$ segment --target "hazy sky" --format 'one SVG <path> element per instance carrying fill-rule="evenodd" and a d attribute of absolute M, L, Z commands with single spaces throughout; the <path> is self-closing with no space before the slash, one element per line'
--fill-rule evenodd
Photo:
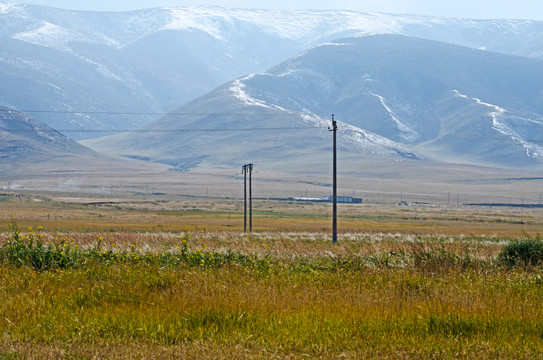
<path fill-rule="evenodd" d="M 288 9 L 341 9 L 363 11 L 433 15 L 448 17 L 481 18 L 513 18 L 543 20 L 543 0 L 333 0 L 244 0 L 34 0 L 22 1 L 0 0 L 0 2 L 7 2 L 11 3 L 20 2 L 58 7 L 67 9 L 109 11 L 119 11 L 154 7 L 171 6 L 206 5 L 217 5 L 231 7 Z"/>

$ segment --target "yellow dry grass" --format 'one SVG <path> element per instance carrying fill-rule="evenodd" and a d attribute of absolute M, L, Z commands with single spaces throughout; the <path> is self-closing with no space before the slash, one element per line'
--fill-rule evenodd
<path fill-rule="evenodd" d="M 161 359 L 300 358 L 385 358 L 494 359 L 539 358 L 543 356 L 542 334 L 543 324 L 541 268 L 508 268 L 495 262 L 498 254 L 509 239 L 538 234 L 543 221 L 540 211 L 509 211 L 480 208 L 427 208 L 359 206 L 341 206 L 339 244 L 330 243 L 330 205 L 255 201 L 254 234 L 243 235 L 243 203 L 232 201 L 215 202 L 198 200 L 149 202 L 124 199 L 104 202 L 93 199 L 57 199 L 33 196 L 22 200 L 0 202 L 0 214 L 5 220 L 0 233 L 0 245 L 12 239 L 6 223 L 15 216 L 23 238 L 39 238 L 46 244 L 67 244 L 73 249 L 89 250 L 99 245 L 107 260 L 81 258 L 73 267 L 39 272 L 21 263 L 0 263 L 0 359 L 153 358 Z M 171 264 L 160 259 L 176 259 L 187 239 L 190 252 L 185 259 Z M 222 261 L 235 254 L 229 262 Z"/>
<path fill-rule="evenodd" d="M 0 225 L 0 229 L 7 229 L 7 220 L 14 216 L 22 227 L 41 225 L 49 230 L 81 231 L 243 231 L 243 202 L 230 200 L 199 200 L 195 199 L 168 201 L 121 199 L 61 198 L 50 198 L 35 196 L 28 196 L 20 200 L 0 201 L 0 218 L 7 219 Z M 363 205 L 339 205 L 338 229 L 340 233 L 371 233 L 434 234 L 498 237 L 522 237 L 525 233 L 536 235 L 543 227 L 543 213 L 538 209 L 509 209 L 473 207 L 447 208 Z M 330 204 L 312 204 L 269 201 L 253 201 L 253 230 L 257 232 L 280 231 L 317 232 L 330 233 L 332 224 Z"/>

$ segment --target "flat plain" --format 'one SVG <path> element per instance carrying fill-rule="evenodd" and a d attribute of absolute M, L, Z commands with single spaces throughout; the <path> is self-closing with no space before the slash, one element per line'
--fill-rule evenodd
<path fill-rule="evenodd" d="M 136 196 L 45 193 L 31 192 L 3 193 L 0 203 L 0 246 L 2 250 L 0 269 L 0 330 L 0 355 L 2 359 L 37 358 L 91 359 L 96 358 L 151 358 L 162 359 L 185 358 L 428 358 L 451 359 L 540 358 L 543 354 L 542 274 L 540 265 L 508 266 L 498 259 L 505 246 L 519 239 L 538 239 L 543 222 L 542 209 L 452 205 L 432 206 L 427 205 L 339 204 L 339 242 L 331 244 L 331 204 L 253 199 L 253 234 L 243 234 L 243 199 L 154 195 Z"/>

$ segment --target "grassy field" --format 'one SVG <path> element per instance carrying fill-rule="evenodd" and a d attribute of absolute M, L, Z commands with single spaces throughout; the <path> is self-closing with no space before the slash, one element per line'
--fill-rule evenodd
<path fill-rule="evenodd" d="M 22 195 L 16 198 L 12 196 L 0 196 L 0 219 L 7 219 L 0 226 L 0 230 L 7 230 L 7 220 L 14 216 L 22 228 L 40 225 L 51 231 L 103 231 L 107 232 L 128 231 L 190 231 L 194 232 L 219 231 L 243 231 L 243 200 L 177 198 L 173 200 L 169 197 L 130 198 L 66 197 L 35 195 Z M 338 225 L 340 233 L 389 233 L 481 236 L 492 237 L 520 237 L 527 233 L 534 236 L 543 229 L 543 217 L 540 209 L 504 208 L 399 206 L 339 204 L 339 214 Z M 254 200 L 253 205 L 253 227 L 256 232 L 271 231 L 331 232 L 331 204 L 321 203 L 303 203 Z"/>
<path fill-rule="evenodd" d="M 341 206 L 339 244 L 330 243 L 329 205 L 255 202 L 254 234 L 243 235 L 242 203 L 234 201 L 215 202 L 199 200 L 173 202 L 120 200 L 64 199 L 34 196 L 0 201 L 0 213 L 5 222 L 0 225 L 0 359 L 53 358 L 75 359 L 120 358 L 219 358 L 323 358 L 534 359 L 543 357 L 543 269 L 540 264 L 506 264 L 501 254 L 508 245 L 526 237 L 538 244 L 543 217 L 539 211 L 472 208 L 436 208 Z"/>

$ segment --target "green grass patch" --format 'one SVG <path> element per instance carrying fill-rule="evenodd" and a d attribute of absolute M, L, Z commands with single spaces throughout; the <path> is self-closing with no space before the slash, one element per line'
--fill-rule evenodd
<path fill-rule="evenodd" d="M 514 240 L 504 247 L 499 255 L 499 260 L 503 263 L 510 266 L 515 266 L 519 265 L 524 266 L 536 266 L 543 263 L 543 241 L 538 234 L 535 238 L 527 238 L 518 240 Z"/>

